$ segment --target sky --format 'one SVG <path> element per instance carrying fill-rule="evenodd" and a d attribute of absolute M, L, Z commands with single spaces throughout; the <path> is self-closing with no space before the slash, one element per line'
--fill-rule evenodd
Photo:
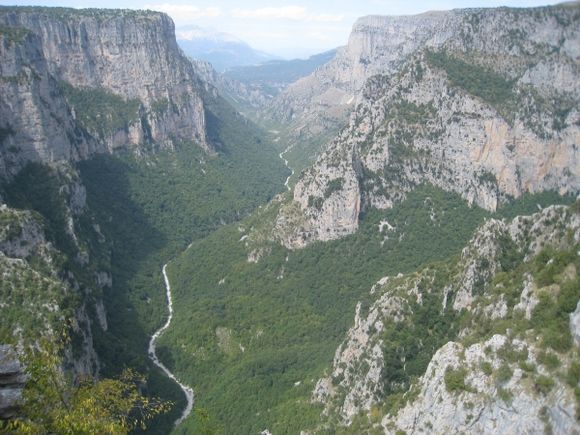
<path fill-rule="evenodd" d="M 245 41 L 255 48 L 284 58 L 304 57 L 346 44 L 352 26 L 358 17 L 374 14 L 383 15 L 402 15 L 415 14 L 433 10 L 447 10 L 456 8 L 509 6 L 516 7 L 528 7 L 559 3 L 561 1 L 539 0 L 366 0 L 196 0 L 146 0 L 142 1 L 128 0 L 0 0 L 0 5 L 38 5 L 83 8 L 113 8 L 148 9 L 166 12 L 173 18 L 177 27 L 195 25 L 222 32 L 227 32 Z"/>

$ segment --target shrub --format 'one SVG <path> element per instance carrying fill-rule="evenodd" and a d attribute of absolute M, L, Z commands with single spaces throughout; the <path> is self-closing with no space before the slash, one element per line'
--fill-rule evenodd
<path fill-rule="evenodd" d="M 513 394 L 507 389 L 501 388 L 501 387 L 496 391 L 498 391 L 498 395 L 502 401 L 509 404 L 512 400 L 513 398 Z"/>
<path fill-rule="evenodd" d="M 341 178 L 334 179 L 329 182 L 326 189 L 324 193 L 324 198 L 326 199 L 330 197 L 334 192 L 341 190 L 343 185 L 344 180 L 341 176 Z"/>
<path fill-rule="evenodd" d="M 541 375 L 535 379 L 535 387 L 538 392 L 544 395 L 547 395 L 551 390 L 554 386 L 554 382 L 551 378 Z"/>
<path fill-rule="evenodd" d="M 533 364 L 526 361 L 520 361 L 519 364 L 519 366 L 523 371 L 528 372 L 533 372 L 535 371 L 535 367 Z"/>
<path fill-rule="evenodd" d="M 446 388 L 448 392 L 459 391 L 468 391 L 468 387 L 465 383 L 465 378 L 468 371 L 464 368 L 453 369 L 450 365 L 446 369 L 444 377 Z"/>
<path fill-rule="evenodd" d="M 509 79 L 498 73 L 492 70 L 475 65 L 467 63 L 460 59 L 454 57 L 445 52 L 427 52 L 427 59 L 430 64 L 445 71 L 451 84 L 464 89 L 471 94 L 479 97 L 497 109 L 505 117 L 509 119 L 513 116 L 510 111 L 515 106 L 515 95 L 513 91 L 513 87 L 515 80 Z"/>
<path fill-rule="evenodd" d="M 538 361 L 548 368 L 549 369 L 553 370 L 557 369 L 560 365 L 561 364 L 559 359 L 558 358 L 555 354 L 551 352 L 547 352 L 543 351 L 538 356 Z"/>
<path fill-rule="evenodd" d="M 507 363 L 505 363 L 501 365 L 496 374 L 496 380 L 500 383 L 504 383 L 509 381 L 512 377 L 513 376 L 513 372 L 510 367 Z"/>
<path fill-rule="evenodd" d="M 497 353 L 499 357 L 508 362 L 513 363 L 520 361 L 525 361 L 528 357 L 528 350 L 529 349 L 525 348 L 519 351 L 515 349 L 511 346 L 507 344 L 500 348 Z"/>
<path fill-rule="evenodd" d="M 480 367 L 484 374 L 485 374 L 488 376 L 490 376 L 492 374 L 493 370 L 492 364 L 486 361 L 482 361 L 484 362 L 481 362 Z"/>
<path fill-rule="evenodd" d="M 580 381 L 580 362 L 576 361 L 573 361 L 570 366 L 568 370 L 566 378 L 566 382 L 572 387 L 577 387 Z"/>

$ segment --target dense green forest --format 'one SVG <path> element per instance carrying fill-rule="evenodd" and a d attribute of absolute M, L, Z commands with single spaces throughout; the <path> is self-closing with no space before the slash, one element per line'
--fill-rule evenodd
<path fill-rule="evenodd" d="M 183 250 L 192 241 L 203 237 L 223 225 L 240 219 L 282 190 L 288 171 L 262 131 L 238 113 L 220 97 L 208 97 L 206 114 L 208 134 L 217 151 L 217 155 L 209 155 L 193 143 L 181 143 L 175 149 L 137 156 L 130 152 L 96 156 L 77 165 L 78 176 L 86 188 L 87 210 L 79 216 L 74 229 L 81 246 L 90 255 L 89 267 L 81 266 L 76 260 L 77 246 L 66 230 L 66 195 L 60 187 L 68 183 L 71 175 L 57 169 L 37 164 L 28 165 L 11 183 L 1 186 L 1 192 L 9 206 L 35 210 L 45 224 L 48 237 L 65 256 L 63 260 L 65 269 L 72 270 L 83 285 L 90 286 L 92 295 L 99 298 L 101 290 L 91 285 L 95 271 L 111 271 L 113 286 L 103 290 L 109 328 L 106 333 L 93 326 L 95 346 L 102 363 L 102 375 L 117 376 L 125 366 L 149 374 L 150 393 L 178 403 L 173 411 L 152 425 L 164 433 L 179 414 L 183 398 L 176 385 L 164 378 L 156 369 L 152 370 L 147 355 L 147 344 L 151 334 L 163 321 L 166 315 L 165 291 L 161 274 L 162 265 Z"/>
<path fill-rule="evenodd" d="M 175 64 L 174 28 L 165 16 L 158 38 L 168 38 L 167 50 L 153 46 L 155 58 L 165 56 L 160 72 L 172 67 L 180 69 L 161 84 L 166 96 L 148 104 L 135 98 L 125 99 L 104 88 L 77 87 L 60 80 L 63 59 L 57 44 L 80 29 L 83 39 L 117 15 L 146 21 L 160 16 L 152 11 L 26 7 L 22 11 L 41 15 L 19 18 L 18 8 L 0 7 L 6 23 L 27 23 L 31 31 L 0 24 L 12 63 L 1 78 L 20 99 L 0 98 L 5 114 L 12 107 L 21 116 L 1 121 L 0 136 L 2 175 L 0 182 L 0 343 L 14 346 L 26 375 L 7 387 L 23 388 L 24 400 L 14 423 L 0 420 L 0 432 L 57 433 L 297 434 L 304 430 L 330 434 L 371 433 L 384 418 L 419 396 L 418 383 L 436 351 L 451 339 L 467 346 L 499 333 L 532 340 L 539 353 L 528 361 L 528 348 L 501 347 L 499 364 L 476 362 L 495 385 L 484 401 L 501 400 L 509 407 L 514 394 L 504 387 L 519 368 L 537 395 L 560 395 L 562 383 L 572 388 L 565 400 L 576 400 L 576 423 L 580 422 L 580 353 L 570 325 L 580 297 L 580 245 L 556 213 L 543 215 L 568 241 L 527 253 L 520 250 L 539 230 L 541 219 L 493 233 L 493 258 L 474 256 L 472 266 L 492 272 L 467 276 L 470 307 L 456 310 L 450 302 L 459 292 L 450 283 L 462 277 L 461 253 L 478 227 L 490 219 L 511 219 L 556 204 L 571 204 L 572 214 L 580 212 L 580 200 L 548 192 L 512 199 L 492 213 L 429 184 L 408 186 L 393 169 L 402 166 L 411 182 L 423 168 L 431 141 L 444 147 L 446 130 L 431 128 L 450 112 L 449 129 L 476 127 L 477 118 L 458 111 L 457 96 L 486 115 L 472 142 L 496 149 L 506 160 L 519 143 L 498 143 L 513 135 L 554 148 L 543 156 L 515 161 L 519 190 L 555 185 L 546 165 L 554 164 L 566 179 L 559 186 L 574 190 L 574 174 L 562 166 L 578 148 L 567 139 L 579 104 L 570 89 L 577 70 L 570 56 L 574 15 L 566 24 L 546 14 L 547 35 L 513 31 L 513 46 L 493 41 L 461 41 L 480 24 L 455 13 L 452 23 L 463 23 L 462 36 L 432 43 L 432 48 L 401 48 L 396 40 L 384 45 L 399 50 L 381 75 L 369 79 L 351 121 L 330 118 L 336 107 L 332 101 L 326 114 L 297 125 L 302 118 L 293 108 L 290 121 L 275 121 L 278 105 L 267 106 L 286 86 L 334 58 L 334 50 L 304 60 L 278 61 L 232 69 L 224 77 L 244 83 L 252 100 L 236 94 L 234 81 L 215 81 L 232 89 L 222 98 L 212 84 L 190 73 L 189 65 Z M 337 147 L 327 160 L 328 173 L 313 181 L 327 188 L 308 198 L 308 206 L 320 209 L 349 184 L 347 178 L 332 175 L 346 163 L 356 174 L 362 206 L 356 232 L 334 241 L 314 242 L 301 249 L 287 250 L 276 233 L 286 223 L 279 211 L 300 207 L 284 184 L 292 169 L 290 188 L 348 121 L 359 132 L 346 139 L 353 148 Z M 384 365 L 375 371 L 378 400 L 346 426 L 334 406 L 348 395 L 348 374 L 368 371 L 372 366 L 363 357 L 343 372 L 330 373 L 337 350 L 354 321 L 355 309 L 363 318 L 380 295 L 416 278 L 413 287 L 397 287 L 405 304 L 394 305 L 398 313 L 369 326 L 382 352 Z M 339 62 L 295 95 L 306 108 L 356 85 L 346 79 L 351 65 L 360 79 L 380 68 L 372 63 L 381 58 L 380 19 L 367 18 L 355 25 L 354 42 Z M 154 143 L 147 118 L 161 121 L 181 108 L 169 96 L 192 87 L 203 103 L 207 149 L 190 139 Z M 108 41 L 102 34 L 101 51 L 83 47 L 69 53 L 81 67 L 116 74 L 93 57 L 125 52 L 115 45 L 127 40 L 141 56 L 155 35 L 119 24 Z M 162 267 L 165 263 L 172 289 L 174 320 L 157 342 L 157 356 L 178 379 L 195 390 L 195 409 L 178 429 L 173 426 L 186 404 L 182 389 L 153 364 L 147 348 L 152 335 L 167 320 L 168 310 Z M 453 394 L 473 392 L 468 367 L 442 365 L 441 387 Z M 365 195 L 390 183 L 405 197 L 390 210 L 369 207 Z M 328 377 L 335 388 L 326 413 L 311 397 L 319 378 Z M 517 308 L 525 280 L 540 290 L 527 318 Z M 81 161 L 55 161 L 54 147 L 71 147 L 71 157 L 105 149 L 107 142 L 114 148 Z M 538 162 L 543 181 L 530 187 L 518 168 Z M 117 143 L 137 126 L 143 129 L 144 143 L 123 147 Z M 357 32 L 376 32 L 377 47 L 363 47 L 357 56 Z M 54 143 L 50 124 L 72 132 L 67 143 Z M 32 27 L 48 13 L 53 21 L 46 33 L 33 36 Z M 499 185 L 495 174 L 480 170 L 478 183 Z M 380 174 L 368 170 L 372 157 L 389 163 Z M 485 307 L 505 301 L 505 313 L 495 317 Z M 543 86 L 549 72 L 559 73 L 557 86 Z M 473 244 L 463 252 L 483 253 L 482 244 Z M 429 175 L 451 180 L 444 168 Z M 145 71 L 143 88 L 156 73 Z M 473 152 L 467 158 L 495 158 Z M 420 104 L 430 93 L 436 103 Z M 545 231 L 544 239 L 561 237 Z M 49 100 L 63 97 L 56 108 Z M 62 32 L 48 39 L 52 28 Z M 389 147 L 375 155 L 380 144 Z M 31 144 L 21 142 L 30 133 Z"/>
<path fill-rule="evenodd" d="M 208 410 L 217 428 L 225 433 L 255 433 L 267 428 L 276 433 L 293 433 L 314 425 L 319 417 L 319 409 L 310 403 L 310 395 L 316 381 L 331 362 L 334 352 L 353 320 L 354 307 L 359 300 L 367 307 L 370 303 L 369 288 L 382 276 L 413 271 L 421 265 L 457 254 L 469 239 L 476 227 L 490 214 L 476 207 L 470 207 L 459 196 L 426 186 L 415 191 L 395 209 L 387 211 L 370 210 L 364 217 L 357 233 L 336 241 L 314 244 L 299 251 L 288 251 L 277 243 L 267 244 L 265 256 L 257 263 L 249 262 L 243 239 L 249 228 L 259 223 L 252 217 L 219 230 L 193 245 L 168 266 L 177 310 L 172 327 L 160 341 L 160 354 L 178 374 L 196 390 L 198 406 Z M 523 200 L 499 212 L 498 216 L 511 214 L 510 209 L 533 211 L 537 204 L 549 204 L 558 200 L 556 195 L 548 193 Z M 379 232 L 380 222 L 386 220 L 394 227 L 393 231 Z M 197 427 L 196 421 L 191 419 L 184 424 L 182 434 Z M 417 365 L 417 374 L 426 367 L 424 357 Z"/>
<path fill-rule="evenodd" d="M 160 267 L 193 241 L 206 235 L 222 225 L 239 219 L 282 189 L 286 169 L 259 129 L 238 114 L 222 100 L 213 101 L 207 114 L 208 131 L 211 141 L 219 146 L 218 156 L 209 156 L 193 144 L 184 143 L 174 151 L 161 152 L 153 156 L 136 159 L 132 156 L 101 156 L 82 163 L 80 169 L 83 181 L 87 187 L 87 198 L 107 239 L 113 241 L 111 260 L 113 275 L 113 288 L 105 296 L 109 313 L 110 330 L 116 331 L 116 335 L 104 334 L 99 341 L 99 354 L 105 354 L 111 368 L 123 364 L 140 367 L 146 363 L 146 350 L 149 337 L 166 315 L 166 303 Z M 163 395 L 152 383 L 153 393 Z M 167 426 L 167 419 L 158 423 L 159 427 Z M 129 359 L 127 349 L 134 353 Z"/>

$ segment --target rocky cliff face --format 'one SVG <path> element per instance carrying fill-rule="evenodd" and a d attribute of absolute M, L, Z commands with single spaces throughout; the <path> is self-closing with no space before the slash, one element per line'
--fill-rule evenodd
<path fill-rule="evenodd" d="M 471 202 L 492 211 L 502 202 L 528 192 L 554 190 L 562 194 L 578 192 L 580 186 L 579 157 L 577 144 L 580 139 L 580 92 L 577 48 L 580 44 L 578 3 L 570 6 L 524 10 L 470 10 L 397 18 L 366 18 L 358 22 L 346 52 L 356 52 L 358 61 L 343 64 L 351 75 L 347 82 L 344 72 L 328 81 L 344 84 L 345 89 L 355 89 L 368 76 L 383 68 L 383 73 L 367 80 L 358 98 L 359 102 L 346 127 L 319 157 L 314 166 L 303 173 L 294 190 L 294 199 L 302 212 L 301 224 L 284 233 L 283 242 L 287 247 L 300 247 L 312 240 L 331 240 L 356 231 L 360 211 L 368 207 L 389 208 L 418 184 L 429 183 L 460 194 Z M 401 37 L 389 38 L 399 28 Z M 287 217 L 282 215 L 278 221 L 283 224 Z"/>
<path fill-rule="evenodd" d="M 1 8 L 0 13 L 0 56 L 2 60 L 0 85 L 2 90 L 0 99 L 2 154 L 1 174 L 14 173 L 28 160 L 47 162 L 85 158 L 95 152 L 111 151 L 117 147 L 145 145 L 170 148 L 179 140 L 190 140 L 209 150 L 206 138 L 204 106 L 199 91 L 199 81 L 190 62 L 184 56 L 176 44 L 173 23 L 166 15 L 152 12 L 56 9 L 44 8 Z"/>
<path fill-rule="evenodd" d="M 409 433 L 425 432 L 430 433 L 456 432 L 477 433 L 537 432 L 550 429 L 557 433 L 574 433 L 580 429 L 577 418 L 580 406 L 575 396 L 578 342 L 574 338 L 578 331 L 575 318 L 578 296 L 578 245 L 580 241 L 580 216 L 577 202 L 574 207 L 552 206 L 532 216 L 519 217 L 510 222 L 489 219 L 476 233 L 459 258 L 423 269 L 414 274 L 384 277 L 370 290 L 375 302 L 368 308 L 357 305 L 354 325 L 336 352 L 331 373 L 319 381 L 313 395 L 313 400 L 325 404 L 325 424 L 332 424 L 333 419 L 343 425 L 351 425 L 358 414 L 364 413 L 363 424 L 389 434 L 401 429 Z M 552 342 L 545 322 L 559 322 L 544 313 L 552 303 L 563 309 L 559 333 L 563 338 L 562 343 Z M 427 329 L 407 342 L 402 331 L 409 329 L 411 335 L 419 333 L 418 325 L 426 325 Z M 422 318 L 430 310 L 429 319 Z M 439 339 L 440 345 L 432 348 Z"/>
<path fill-rule="evenodd" d="M 540 47 L 557 46 L 562 42 L 562 52 L 574 60 L 577 56 L 578 45 L 570 36 L 575 32 L 573 28 L 564 29 L 577 19 L 577 3 L 566 6 L 530 9 L 472 9 L 425 13 L 420 15 L 395 17 L 371 16 L 361 18 L 354 24 L 347 46 L 339 50 L 335 58 L 309 76 L 300 80 L 288 88 L 272 105 L 272 117 L 289 124 L 296 135 L 316 135 L 322 131 L 342 126 L 359 99 L 359 92 L 368 78 L 377 74 L 391 74 L 399 70 L 409 57 L 424 49 L 438 50 L 444 47 L 452 47 L 456 49 L 481 51 L 485 53 L 501 53 L 508 60 L 523 54 L 537 54 Z"/>
<path fill-rule="evenodd" d="M 450 24 L 459 22 L 459 16 L 455 12 L 442 13 L 428 13 L 417 16 L 394 17 L 372 16 L 361 18 L 354 24 L 347 46 L 339 49 L 334 59 L 316 70 L 313 74 L 298 81 L 287 89 L 272 105 L 274 118 L 295 125 L 297 134 L 318 134 L 326 129 L 341 126 L 357 103 L 358 94 L 366 80 L 374 74 L 396 71 L 408 56 L 424 47 L 442 43 L 454 33 Z"/>
<path fill-rule="evenodd" d="M 78 192 L 68 191 L 65 185 L 62 192 L 64 201 L 68 202 L 63 220 L 70 224 L 65 230 L 71 243 L 70 256 L 75 255 L 73 262 L 84 267 L 88 275 L 79 279 L 76 275 L 71 264 L 65 265 L 65 254 L 48 241 L 44 220 L 35 212 L 10 208 L 4 204 L 0 206 L 0 264 L 2 272 L 2 284 L 0 288 L 3 321 L 0 327 L 0 342 L 16 344 L 20 347 L 30 345 L 41 337 L 51 338 L 55 332 L 62 331 L 63 325 L 69 324 L 76 345 L 69 344 L 66 350 L 66 363 L 72 370 L 74 376 L 96 376 L 99 371 L 99 361 L 93 346 L 93 324 L 89 312 L 93 319 L 98 317 L 99 310 L 106 326 L 106 314 L 96 288 L 103 287 L 111 283 L 103 283 L 99 275 L 107 275 L 104 271 L 94 272 L 94 279 L 89 278 L 94 266 L 89 264 L 89 256 L 83 245 L 87 243 L 77 235 L 77 229 L 72 215 L 82 213 L 84 205 L 79 199 Z M 71 202 L 77 202 L 71 208 Z M 100 328 L 105 329 L 101 321 Z"/>
<path fill-rule="evenodd" d="M 22 397 L 22 393 L 26 379 L 26 377 L 22 366 L 16 357 L 11 346 L 4 345 L 0 345 L 0 419 L 6 419 L 14 417 L 17 411 L 17 404 Z"/>

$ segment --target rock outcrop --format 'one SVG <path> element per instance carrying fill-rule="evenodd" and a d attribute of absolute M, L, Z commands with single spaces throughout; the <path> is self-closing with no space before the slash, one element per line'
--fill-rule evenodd
<path fill-rule="evenodd" d="M 313 401 L 325 404 L 323 427 L 335 418 L 343 425 L 350 425 L 357 414 L 368 414 L 368 426 L 391 434 L 396 431 L 436 433 L 452 432 L 481 433 L 535 432 L 550 428 L 556 433 L 574 433 L 580 429 L 576 416 L 580 406 L 574 396 L 574 356 L 579 344 L 574 339 L 577 315 L 574 310 L 578 298 L 577 247 L 580 242 L 580 215 L 577 202 L 574 207 L 552 206 L 530 216 L 518 217 L 511 221 L 488 220 L 476 233 L 459 258 L 422 269 L 415 274 L 384 277 L 370 290 L 376 301 L 366 310 L 358 303 L 354 323 L 335 355 L 332 369 L 327 376 L 319 380 L 313 394 Z M 541 314 L 526 315 L 526 301 L 542 299 L 544 308 L 551 299 L 563 306 L 562 292 L 568 292 L 567 310 L 574 311 L 570 315 L 571 341 L 560 347 L 545 340 Z M 420 378 L 407 384 L 397 373 L 414 370 L 424 353 L 432 356 Z M 414 334 L 421 323 L 430 325 L 425 336 L 416 336 L 407 344 L 400 339 L 394 343 L 397 332 L 407 328 Z M 423 309 L 432 308 L 430 316 L 440 318 L 434 322 L 420 317 Z M 439 348 L 429 349 L 430 340 L 437 334 L 441 335 Z M 421 349 L 418 354 L 404 347 L 409 343 Z M 456 330 L 453 319 L 460 313 L 462 320 Z M 551 351 L 551 346 L 558 347 L 558 356 Z M 404 394 L 400 398 L 392 393 L 402 390 Z M 557 272 L 552 264 L 560 260 Z M 436 324 L 448 325 L 438 331 Z M 399 408 L 393 405 L 399 399 Z M 564 333 L 568 326 L 564 321 Z"/>
<path fill-rule="evenodd" d="M 0 175 L 13 175 L 28 161 L 48 162 L 83 159 L 96 152 L 109 152 L 118 147 L 140 148 L 140 146 L 170 148 L 181 140 L 191 140 L 210 151 L 210 146 L 206 138 L 204 105 L 200 92 L 200 83 L 192 65 L 176 44 L 173 21 L 162 13 L 134 11 L 78 10 L 59 8 L 4 8 L 0 10 L 0 119 L 1 144 Z"/>
<path fill-rule="evenodd" d="M 409 57 L 425 49 L 437 50 L 446 47 L 477 50 L 487 53 L 500 52 L 508 58 L 522 54 L 534 53 L 538 46 L 545 44 L 556 46 L 563 35 L 562 26 L 577 20 L 576 11 L 577 3 L 570 3 L 563 6 L 531 9 L 472 9 L 430 12 L 414 16 L 369 16 L 361 18 L 354 24 L 347 46 L 339 49 L 336 57 L 309 76 L 299 80 L 278 97 L 272 106 L 273 117 L 279 121 L 290 122 L 296 134 L 317 135 L 323 130 L 342 125 L 359 100 L 359 93 L 367 79 L 376 74 L 391 74 L 399 70 Z M 563 52 L 572 59 L 577 58 L 578 44 L 569 38 L 563 45 Z M 558 68 L 559 75 L 568 74 Z M 522 44 L 522 37 L 530 39 Z M 551 68 L 535 68 L 546 71 Z"/>
<path fill-rule="evenodd" d="M 87 313 L 87 309 L 98 310 L 100 298 L 95 301 L 90 288 L 91 282 L 80 282 L 72 272 L 63 267 L 63 254 L 47 239 L 43 219 L 36 213 L 26 210 L 17 210 L 2 204 L 0 208 L 0 266 L 2 282 L 0 286 L 0 308 L 3 320 L 0 326 L 0 341 L 4 343 L 16 343 L 29 346 L 42 337 L 50 338 L 68 322 L 71 324 L 76 343 L 65 348 L 66 358 L 65 362 L 72 370 L 73 375 L 81 377 L 98 375 L 100 363 L 93 346 L 93 323 Z M 79 240 L 72 225 L 69 236 L 76 244 L 77 262 L 88 262 L 88 255 L 83 253 Z M 101 306 L 101 315 L 106 326 L 106 312 Z"/>
<path fill-rule="evenodd" d="M 539 349 L 529 349 L 526 342 L 518 340 L 510 340 L 507 336 L 498 334 L 486 341 L 468 346 L 450 342 L 437 351 L 430 363 L 425 376 L 420 380 L 421 390 L 416 401 L 402 409 L 395 418 L 386 418 L 381 422 L 386 433 L 396 428 L 410 432 L 422 431 L 440 433 L 446 431 L 470 433 L 528 433 L 551 432 L 561 434 L 579 433 L 580 427 L 575 418 L 575 401 L 572 389 L 558 382 L 547 395 L 535 392 L 533 382 L 526 371 L 519 367 L 506 365 L 501 355 L 506 347 L 522 352 L 527 351 L 529 356 L 522 362 L 525 367 L 537 365 L 539 376 L 551 376 L 550 370 L 538 363 Z M 465 379 L 468 391 L 458 393 L 448 390 L 445 380 L 448 371 L 466 369 L 469 373 Z M 492 376 L 485 373 L 483 367 L 498 371 L 503 367 L 510 367 L 511 376 L 500 383 Z M 565 361 L 566 366 L 572 362 Z"/>
<path fill-rule="evenodd" d="M 14 417 L 17 413 L 19 402 L 22 398 L 22 393 L 26 380 L 26 376 L 23 368 L 15 353 L 12 346 L 4 345 L 0 345 L 0 419 L 6 419 Z"/>
<path fill-rule="evenodd" d="M 428 183 L 460 194 L 470 202 L 494 211 L 500 203 L 528 192 L 551 190 L 564 194 L 574 194 L 580 190 L 580 158 L 577 145 L 580 139 L 580 71 L 577 65 L 580 42 L 578 2 L 570 5 L 526 10 L 501 9 L 465 10 L 428 14 L 415 17 L 365 18 L 358 22 L 345 52 L 312 76 L 327 71 L 326 84 L 349 90 L 349 100 L 364 82 L 356 110 L 351 114 L 348 125 L 321 154 L 314 165 L 302 174 L 294 190 L 294 200 L 303 212 L 302 224 L 290 230 L 280 230 L 285 246 L 293 248 L 301 247 L 313 240 L 331 240 L 356 231 L 360 211 L 370 207 L 389 208 L 417 185 Z M 305 104 L 321 100 L 311 92 Z M 279 222 L 288 221 L 287 217 L 280 216 Z"/>

